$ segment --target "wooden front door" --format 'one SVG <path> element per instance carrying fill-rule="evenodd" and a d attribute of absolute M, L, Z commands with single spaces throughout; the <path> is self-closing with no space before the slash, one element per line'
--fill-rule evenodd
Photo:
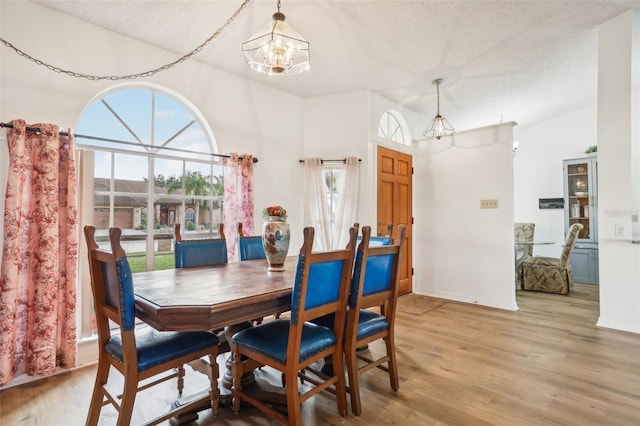
<path fill-rule="evenodd" d="M 401 275 L 399 294 L 404 294 L 412 291 L 412 226 L 413 222 L 412 213 L 412 176 L 413 172 L 412 161 L 412 156 L 378 146 L 377 156 L 377 235 L 383 235 L 387 233 L 387 224 L 393 224 L 392 237 L 396 238 L 398 225 L 403 223 L 406 227 L 406 238 Z"/>

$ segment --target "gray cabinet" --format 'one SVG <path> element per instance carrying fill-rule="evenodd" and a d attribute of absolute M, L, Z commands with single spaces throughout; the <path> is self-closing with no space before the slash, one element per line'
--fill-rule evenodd
<path fill-rule="evenodd" d="M 598 284 L 598 247 L 587 247 L 577 243 L 572 254 L 571 261 L 574 282 L 590 284 Z"/>
<path fill-rule="evenodd" d="M 597 225 L 597 157 L 580 158 L 563 161 L 564 183 L 564 213 L 565 235 L 572 224 L 577 223 L 583 224 L 583 228 L 578 235 L 571 259 L 574 281 L 579 283 L 598 284 L 598 248 Z"/>

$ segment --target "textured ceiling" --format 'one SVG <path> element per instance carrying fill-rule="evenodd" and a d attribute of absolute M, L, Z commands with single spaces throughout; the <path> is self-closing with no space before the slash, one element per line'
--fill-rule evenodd
<path fill-rule="evenodd" d="M 604 0 L 560 1 L 323 1 L 283 0 L 281 10 L 288 20 L 310 43 L 312 70 L 301 75 L 269 77 L 257 74 L 246 65 L 241 53 L 241 43 L 268 22 L 276 8 L 276 0 L 252 0 L 229 27 L 194 59 L 300 96 L 307 97 L 368 89 L 412 110 L 429 115 L 435 112 L 435 87 L 431 83 L 434 78 L 444 78 L 441 88 L 441 111 L 458 130 L 513 120 L 521 124 L 528 124 L 577 107 L 584 101 L 595 97 L 597 69 L 597 26 L 631 8 L 640 8 L 640 1 L 608 1 Z M 174 52 L 177 58 L 196 47 L 225 22 L 241 4 L 242 0 L 196 1 L 57 1 L 36 1 L 57 11 Z"/>

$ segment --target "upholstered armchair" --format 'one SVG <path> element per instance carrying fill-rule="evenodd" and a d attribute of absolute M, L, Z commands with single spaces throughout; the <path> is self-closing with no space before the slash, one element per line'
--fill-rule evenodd
<path fill-rule="evenodd" d="M 514 238 L 515 260 L 515 269 L 516 273 L 515 282 L 516 288 L 522 288 L 523 285 L 522 280 L 522 262 L 527 258 L 533 256 L 533 243 L 535 227 L 535 223 L 514 223 Z"/>
<path fill-rule="evenodd" d="M 525 251 L 528 256 L 533 256 L 533 245 L 530 243 L 533 243 L 535 227 L 535 223 L 514 223 L 514 240 L 516 243 L 521 242 L 527 243 Z"/>
<path fill-rule="evenodd" d="M 584 226 L 576 223 L 570 227 L 564 244 L 560 258 L 541 257 L 541 256 L 530 257 L 524 260 L 522 265 L 523 283 L 523 289 L 562 294 L 568 294 L 573 286 L 573 279 L 570 259 L 578 233 Z"/>

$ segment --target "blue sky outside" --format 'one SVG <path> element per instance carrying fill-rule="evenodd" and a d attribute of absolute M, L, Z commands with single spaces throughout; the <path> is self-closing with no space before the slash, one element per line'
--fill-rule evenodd
<path fill-rule="evenodd" d="M 167 141 L 196 118 L 182 103 L 171 97 L 156 91 L 155 101 L 150 88 L 127 88 L 109 93 L 102 97 L 106 102 L 131 130 L 127 129 L 115 116 L 100 99 L 96 99 L 84 112 L 76 128 L 76 133 L 136 143 L 138 142 L 159 147 L 165 144 L 169 147 L 209 154 L 212 150 L 207 135 L 197 120 L 167 144 Z M 120 179 L 142 180 L 147 177 L 148 160 L 144 156 L 116 153 L 114 177 Z M 182 161 L 156 158 L 154 174 L 182 176 Z M 111 162 L 109 153 L 98 151 L 96 154 L 95 177 L 110 177 Z M 95 146 L 108 147 L 147 154 L 148 148 L 81 139 L 79 143 Z M 202 160 L 211 158 L 207 155 L 197 155 L 161 149 L 160 154 L 178 158 L 196 158 Z M 199 170 L 206 176 L 211 175 L 211 167 L 207 164 L 189 162 L 187 170 Z M 222 173 L 214 170 L 214 176 Z M 155 118 L 152 122 L 152 110 Z"/>

